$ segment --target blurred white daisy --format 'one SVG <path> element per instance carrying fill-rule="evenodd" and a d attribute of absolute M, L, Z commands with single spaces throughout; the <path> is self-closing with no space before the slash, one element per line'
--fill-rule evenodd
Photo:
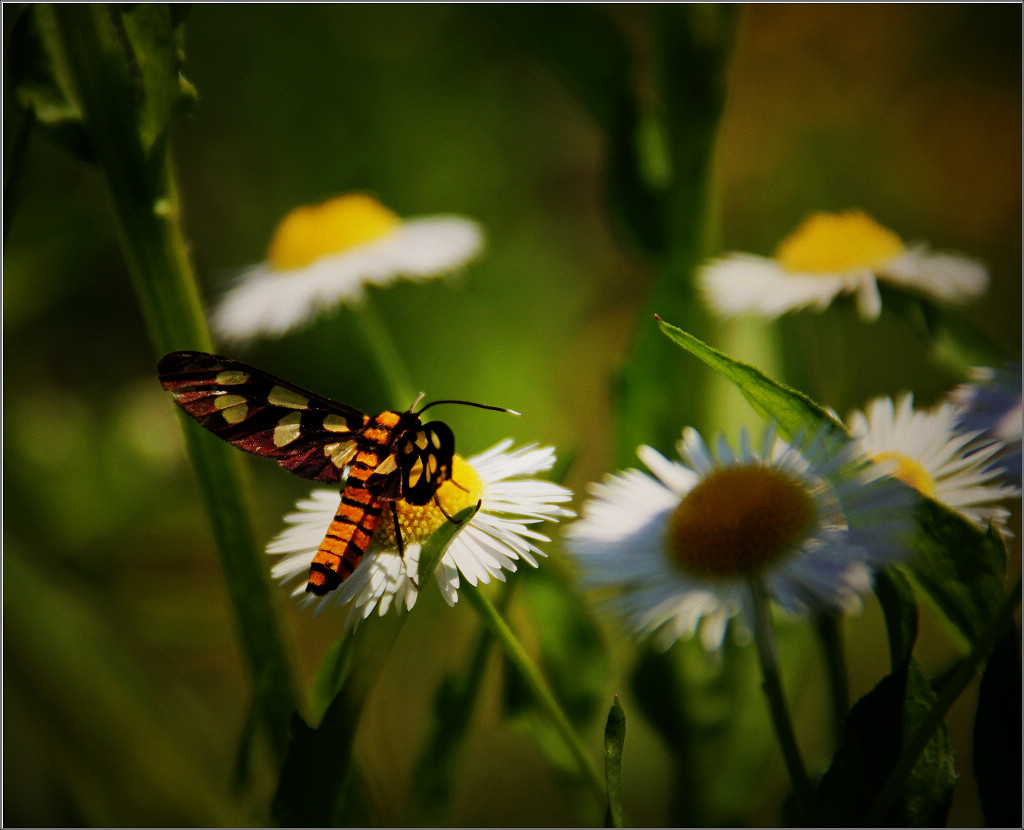
<path fill-rule="evenodd" d="M 990 460 L 1004 445 L 999 441 L 973 451 L 968 449 L 979 433 L 959 431 L 956 426 L 957 409 L 947 401 L 930 410 L 914 411 L 912 394 L 907 393 L 896 402 L 885 397 L 872 400 L 863 411 L 854 412 L 847 421 L 849 428 L 861 451 L 882 470 L 955 511 L 983 529 L 988 522 L 1003 527 L 1010 512 L 996 503 L 1020 493 L 1016 489 L 999 482 L 999 470 L 990 468 Z"/>
<path fill-rule="evenodd" d="M 988 285 L 988 272 L 981 263 L 959 254 L 931 252 L 923 242 L 909 245 L 863 212 L 854 210 L 838 213 L 814 213 L 778 245 L 773 258 L 735 252 L 702 267 L 697 279 L 708 304 L 717 313 L 726 317 L 749 313 L 772 319 L 790 311 L 808 307 L 823 311 L 840 294 L 854 294 L 859 315 L 868 322 L 877 319 L 882 309 L 878 285 L 879 279 L 949 303 L 963 303 L 981 294 Z"/>
<path fill-rule="evenodd" d="M 905 556 L 902 536 L 911 526 L 916 495 L 898 482 L 882 478 L 867 483 L 851 464 L 849 452 L 820 436 L 797 447 L 776 437 L 773 427 L 766 428 L 761 451 L 755 451 L 745 430 L 737 453 L 721 438 L 713 455 L 695 429 L 685 429 L 678 449 L 685 463 L 672 462 L 650 447 L 640 446 L 637 454 L 654 476 L 631 468 L 594 485 L 581 517 L 566 530 L 570 553 L 581 567 L 583 587 L 614 590 L 608 605 L 637 634 L 656 632 L 656 642 L 663 647 L 698 633 L 706 650 L 720 649 L 729 620 L 737 616 L 742 637 L 754 629 L 750 578 L 762 579 L 769 596 L 785 610 L 796 613 L 858 609 L 860 594 L 870 590 L 872 569 Z"/>
<path fill-rule="evenodd" d="M 545 555 L 534 543 L 551 541 L 528 525 L 575 515 L 560 505 L 572 499 L 569 489 L 532 477 L 554 466 L 554 449 L 529 446 L 513 449 L 509 439 L 470 459 L 455 455 L 451 479 L 436 492 L 442 507 L 450 516 L 479 501 L 481 506 L 472 519 L 459 530 L 433 575 L 448 605 L 455 605 L 462 578 L 472 585 L 505 579 L 504 570 L 515 572 L 517 559 L 536 567 L 535 555 Z M 330 604 L 354 606 L 346 624 L 353 625 L 375 612 L 384 615 L 393 606 L 399 611 L 412 608 L 424 583 L 417 575 L 422 543 L 447 519 L 433 502 L 421 507 L 401 502 L 397 504 L 404 548 L 404 559 L 399 555 L 389 510 L 385 510 L 365 558 L 336 591 L 318 599 L 304 592 L 310 563 L 338 509 L 339 491 L 319 488 L 297 504 L 298 512 L 285 516 L 288 527 L 266 547 L 269 554 L 285 556 L 272 569 L 274 577 L 286 583 L 297 581 L 293 595 L 303 597 L 306 605 L 317 601 L 318 611 Z"/>
<path fill-rule="evenodd" d="M 985 446 L 997 441 L 1002 447 L 993 458 L 990 467 L 1001 470 L 1008 480 L 1020 488 L 1022 480 L 1022 380 L 1020 363 L 1006 368 L 973 367 L 970 373 L 970 382 L 958 385 L 950 394 L 950 400 L 957 409 L 956 426 L 959 430 L 977 432 L 976 445 Z"/>
<path fill-rule="evenodd" d="M 279 223 L 271 242 L 266 261 L 245 270 L 212 312 L 211 325 L 216 336 L 224 341 L 241 342 L 260 336 L 279 336 L 312 320 L 318 313 L 343 303 L 356 304 L 363 298 L 365 284 L 384 285 L 399 278 L 424 279 L 442 276 L 463 266 L 482 250 L 483 234 L 477 223 L 454 215 L 403 219 L 367 194 L 355 193 L 336 197 L 320 204 L 296 208 Z"/>

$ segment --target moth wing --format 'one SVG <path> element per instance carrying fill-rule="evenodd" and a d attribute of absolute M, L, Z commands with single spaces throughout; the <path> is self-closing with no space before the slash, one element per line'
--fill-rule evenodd
<path fill-rule="evenodd" d="M 355 408 L 316 394 L 242 362 L 208 353 L 183 351 L 167 354 L 158 362 L 158 374 L 163 387 L 172 394 L 179 407 L 206 429 L 244 451 L 276 460 L 285 469 L 303 478 L 328 483 L 338 482 L 358 450 L 358 439 L 369 420 L 366 414 Z"/>

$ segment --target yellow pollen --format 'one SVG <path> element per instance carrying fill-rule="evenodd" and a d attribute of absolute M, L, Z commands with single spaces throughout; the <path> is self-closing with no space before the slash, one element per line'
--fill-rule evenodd
<path fill-rule="evenodd" d="M 670 557 L 685 574 L 706 578 L 740 577 L 761 571 L 794 549 L 809 532 L 816 518 L 814 502 L 806 487 L 788 475 L 777 470 L 759 467 L 738 467 L 716 471 L 699 484 L 683 499 L 671 516 L 666 539 Z"/>
<path fill-rule="evenodd" d="M 399 217 L 368 195 L 355 193 L 337 197 L 317 205 L 299 207 L 289 213 L 277 227 L 268 252 L 268 259 L 274 267 L 283 270 L 301 268 L 325 256 L 342 252 L 356 246 L 383 237 L 401 222 Z"/>
<path fill-rule="evenodd" d="M 450 517 L 479 501 L 483 492 L 483 482 L 477 472 L 459 454 L 453 457 L 452 478 L 441 485 L 436 494 L 437 499 Z M 395 503 L 404 544 L 408 546 L 411 542 L 423 542 L 447 520 L 433 499 L 427 505 L 419 506 L 411 505 L 404 501 Z M 375 536 L 382 544 L 390 548 L 396 547 L 393 521 L 389 508 L 385 508 Z"/>
<path fill-rule="evenodd" d="M 876 268 L 904 251 L 905 245 L 896 234 L 883 227 L 865 213 L 855 210 L 840 213 L 814 213 L 776 247 L 775 258 L 790 272 L 817 274 L 832 274 L 860 268 Z"/>
<path fill-rule="evenodd" d="M 935 495 L 935 483 L 933 478 L 927 470 L 917 461 L 912 458 L 901 453 L 889 451 L 874 455 L 873 459 L 878 463 L 887 466 L 892 462 L 891 475 L 925 495 L 931 497 Z"/>

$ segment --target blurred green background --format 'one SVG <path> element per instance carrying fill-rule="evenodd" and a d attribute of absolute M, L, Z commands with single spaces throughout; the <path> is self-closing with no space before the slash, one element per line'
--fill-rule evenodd
<path fill-rule="evenodd" d="M 488 232 L 488 251 L 456 283 L 404 284 L 373 294 L 417 383 L 432 397 L 457 397 L 512 406 L 525 414 L 513 424 L 469 409 L 445 411 L 465 454 L 507 436 L 550 444 L 574 459 L 564 482 L 578 492 L 612 464 L 612 377 L 623 362 L 652 271 L 627 245 L 606 208 L 602 137 L 579 103 L 513 34 L 508 17 L 554 13 L 543 7 L 314 5 L 198 5 L 186 24 L 186 74 L 200 92 L 196 110 L 176 126 L 174 145 L 188 237 L 207 299 L 216 298 L 240 267 L 261 259 L 275 223 L 291 208 L 349 190 L 369 190 L 403 216 L 454 212 L 479 220 Z M 250 785 L 234 792 L 230 774 L 249 701 L 223 581 L 170 401 L 156 380 L 154 361 L 112 228 L 103 180 L 39 132 L 30 136 L 18 194 L 5 208 L 9 229 L 4 252 L 4 823 L 18 825 L 203 825 L 264 823 L 274 780 L 270 759 L 259 756 Z M 810 211 L 861 207 L 904 237 L 979 257 L 990 265 L 993 286 L 966 314 L 1018 360 L 1021 340 L 1021 8 L 1009 5 L 758 5 L 743 8 L 715 159 L 722 249 L 766 253 Z M 441 671 L 461 666 L 478 623 L 464 602 L 451 611 L 429 590 L 405 627 L 367 709 L 357 743 L 377 824 L 408 824 L 405 795 Z M 576 809 L 529 734 L 500 719 L 496 657 L 474 723 L 448 821 L 458 825 L 553 825 L 601 820 Z M 353 334 L 351 312 L 343 310 L 300 333 L 230 354 L 367 411 L 401 406 L 367 370 L 369 355 Z M 932 365 L 904 328 L 887 318 L 872 326 L 845 322 L 843 399 L 821 399 L 842 412 L 874 395 L 913 389 L 920 404 L 930 403 L 961 379 Z M 624 781 L 627 816 L 635 824 L 663 824 L 669 793 L 664 749 L 638 716 L 628 721 Z M 278 591 L 303 690 L 340 630 L 344 612 L 304 613 Z M 268 540 L 307 485 L 256 459 L 246 461 L 258 539 Z M 886 670 L 877 608 L 871 604 L 848 629 L 855 695 L 868 690 Z M 952 712 L 961 773 L 950 824 L 980 824 L 969 761 L 970 694 Z M 602 620 L 613 665 L 606 696 L 620 693 L 629 718 L 629 638 Z M 642 57 L 650 41 L 648 8 L 613 5 L 595 9 L 623 28 Z M 811 355 L 838 317 L 831 313 L 782 322 Z M 819 671 L 811 666 L 803 684 L 793 683 L 795 711 L 821 711 Z M 943 668 L 952 644 L 925 618 L 925 668 Z M 5 87 L 5 159 L 21 118 Z M 750 822 L 777 822 L 777 797 L 770 795 Z M 783 367 L 780 379 L 803 386 L 802 367 Z M 765 794 L 778 793 L 783 775 L 776 769 L 765 781 Z M 18 9 L 4 5 L 5 36 Z M 598 750 L 601 724 L 585 737 Z M 1019 569 L 1019 541 L 1012 541 L 1011 562 Z"/>

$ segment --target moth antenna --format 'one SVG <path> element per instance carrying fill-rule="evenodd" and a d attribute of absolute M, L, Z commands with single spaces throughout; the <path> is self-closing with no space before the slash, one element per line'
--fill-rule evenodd
<path fill-rule="evenodd" d="M 425 392 L 420 392 L 419 394 L 411 406 L 410 405 L 409 411 L 412 412 L 419 403 L 425 396 Z"/>
<path fill-rule="evenodd" d="M 517 416 L 521 416 L 522 413 L 508 408 L 489 405 L 463 400 L 446 399 L 442 400 L 434 401 L 424 406 L 416 412 L 417 416 L 431 407 L 441 404 L 455 404 L 466 405 L 488 410 L 501 412 Z"/>

